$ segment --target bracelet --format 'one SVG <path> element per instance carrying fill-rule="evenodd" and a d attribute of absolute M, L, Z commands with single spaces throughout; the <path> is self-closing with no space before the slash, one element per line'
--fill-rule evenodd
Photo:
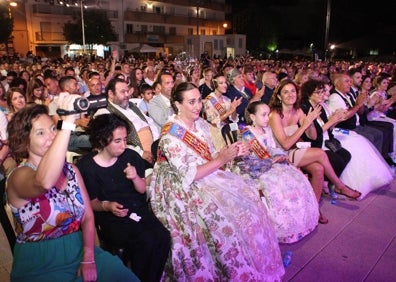
<path fill-rule="evenodd" d="M 81 261 L 80 264 L 95 264 L 95 261 Z"/>
<path fill-rule="evenodd" d="M 63 120 L 58 120 L 57 127 L 58 130 L 69 130 L 74 131 L 76 127 L 77 126 L 73 123 L 67 122 Z"/>
<path fill-rule="evenodd" d="M 105 211 L 109 211 L 105 208 L 105 204 L 110 202 L 108 201 L 102 201 L 101 203 L 102 209 Z"/>

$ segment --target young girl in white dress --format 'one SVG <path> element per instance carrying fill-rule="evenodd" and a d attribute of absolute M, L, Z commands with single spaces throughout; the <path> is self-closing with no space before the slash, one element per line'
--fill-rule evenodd
<path fill-rule="evenodd" d="M 270 109 L 266 103 L 258 101 L 250 103 L 246 110 L 246 121 L 250 124 L 242 133 L 243 140 L 250 143 L 252 157 L 263 159 L 272 159 L 272 165 L 270 169 L 259 176 L 258 181 L 263 193 L 262 201 L 265 203 L 268 209 L 268 214 L 271 220 L 279 242 L 282 243 L 293 243 L 298 241 L 315 229 L 318 223 L 319 211 L 318 203 L 310 183 L 303 173 L 293 165 L 288 163 L 286 153 L 283 149 L 277 147 L 270 128 L 268 125 Z"/>

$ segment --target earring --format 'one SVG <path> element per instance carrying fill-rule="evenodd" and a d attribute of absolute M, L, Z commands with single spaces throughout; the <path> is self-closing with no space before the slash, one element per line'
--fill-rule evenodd
<path fill-rule="evenodd" d="M 181 114 L 181 110 L 179 108 L 178 111 L 177 115 L 180 116 Z"/>

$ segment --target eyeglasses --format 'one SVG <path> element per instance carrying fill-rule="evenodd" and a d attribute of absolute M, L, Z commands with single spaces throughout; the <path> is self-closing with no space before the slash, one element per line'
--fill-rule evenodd
<path fill-rule="evenodd" d="M 317 94 L 319 96 L 323 96 L 324 95 L 326 91 L 323 89 L 319 90 L 315 90 L 313 93 L 313 94 Z"/>

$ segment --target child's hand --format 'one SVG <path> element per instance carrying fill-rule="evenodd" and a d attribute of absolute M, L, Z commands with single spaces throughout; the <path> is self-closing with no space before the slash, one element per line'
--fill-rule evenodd
<path fill-rule="evenodd" d="M 287 159 L 288 158 L 284 155 L 277 155 L 279 156 L 274 156 L 272 159 L 272 163 L 282 163 L 286 161 Z"/>

